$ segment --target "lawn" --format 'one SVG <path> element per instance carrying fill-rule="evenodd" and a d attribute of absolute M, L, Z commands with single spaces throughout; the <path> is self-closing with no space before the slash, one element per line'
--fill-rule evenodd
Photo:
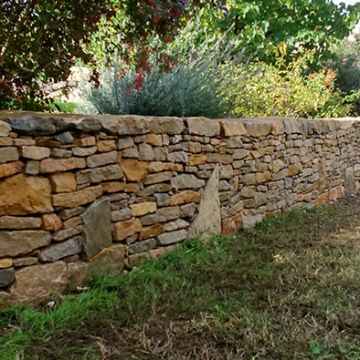
<path fill-rule="evenodd" d="M 243 231 L 232 237 L 215 237 L 206 245 L 198 241 L 189 241 L 163 257 L 146 263 L 136 270 L 115 278 L 99 276 L 90 280 L 88 289 L 78 294 L 66 296 L 51 309 L 12 309 L 0 314 L 0 360 L 27 359 L 155 359 L 360 359 L 360 199 L 354 197 L 337 204 L 311 210 L 299 210 L 267 220 L 255 228 Z"/>

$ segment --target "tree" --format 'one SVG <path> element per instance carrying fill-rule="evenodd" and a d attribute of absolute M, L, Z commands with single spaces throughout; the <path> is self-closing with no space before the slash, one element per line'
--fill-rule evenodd
<path fill-rule="evenodd" d="M 37 82 L 51 79 L 55 81 L 64 80 L 68 77 L 70 70 L 76 59 L 80 59 L 86 63 L 92 61 L 92 54 L 85 51 L 85 45 L 89 43 L 91 35 L 98 29 L 100 21 L 108 21 L 119 11 L 124 12 L 128 19 L 125 27 L 120 27 L 116 29 L 121 35 L 121 42 L 128 44 L 144 40 L 150 33 L 155 32 L 163 36 L 176 32 L 181 23 L 185 12 L 197 5 L 197 1 L 173 0 L 79 0 L 5 0 L 0 3 L 0 108 L 38 108 L 44 105 L 42 92 Z M 94 69 L 93 80 L 97 81 L 97 73 Z"/>
<path fill-rule="evenodd" d="M 312 50 L 316 51 L 316 61 L 320 63 L 331 54 L 330 48 L 349 34 L 359 19 L 360 3 L 354 6 L 336 5 L 330 0 L 226 0 L 226 10 L 212 7 L 206 7 L 200 15 L 201 26 L 199 28 L 198 41 L 203 42 L 203 38 L 212 34 L 224 33 L 232 27 L 231 31 L 226 36 L 235 37 L 241 40 L 242 47 L 246 53 L 266 62 L 274 62 L 274 50 L 281 44 L 285 47 L 289 59 L 302 55 L 305 51 Z"/>

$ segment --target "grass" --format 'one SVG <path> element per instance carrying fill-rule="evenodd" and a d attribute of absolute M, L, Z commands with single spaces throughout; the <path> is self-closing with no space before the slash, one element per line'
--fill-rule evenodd
<path fill-rule="evenodd" d="M 353 198 L 341 203 L 313 210 L 297 211 L 266 220 L 254 229 L 243 231 L 232 237 L 215 237 L 206 245 L 198 241 L 188 241 L 164 257 L 144 263 L 138 270 L 119 277 L 98 276 L 90 280 L 88 290 L 79 294 L 66 296 L 52 309 L 11 308 L 0 314 L 0 360 L 27 359 L 97 359 L 206 359 L 360 359 L 360 219 L 360 199 Z"/>

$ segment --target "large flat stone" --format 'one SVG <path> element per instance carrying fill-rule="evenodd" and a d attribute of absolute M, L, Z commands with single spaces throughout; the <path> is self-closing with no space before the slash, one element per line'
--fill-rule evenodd
<path fill-rule="evenodd" d="M 61 261 L 54 263 L 24 267 L 16 272 L 14 285 L 10 289 L 11 298 L 13 303 L 24 305 L 31 305 L 35 306 L 44 302 L 54 296 L 59 296 L 64 293 L 68 282 L 68 277 L 67 268 L 65 262 Z"/>
<path fill-rule="evenodd" d="M 85 235 L 84 250 L 85 253 L 88 258 L 92 257 L 98 253 L 102 249 L 111 245 L 112 241 L 111 226 L 111 214 L 110 203 L 109 199 L 102 199 L 96 201 L 87 209 L 85 213 L 81 215 L 84 223 L 84 231 Z"/>
<path fill-rule="evenodd" d="M 47 245 L 50 243 L 51 239 L 50 233 L 45 231 L 27 230 L 22 231 L 0 231 L 0 257 L 15 256 L 27 254 L 36 249 Z"/>
<path fill-rule="evenodd" d="M 51 203 L 51 187 L 48 179 L 35 176 L 26 176 L 22 174 L 19 174 L 5 179 L 0 182 L 0 215 L 22 215 L 34 213 L 45 213 L 52 212 L 53 209 Z"/>

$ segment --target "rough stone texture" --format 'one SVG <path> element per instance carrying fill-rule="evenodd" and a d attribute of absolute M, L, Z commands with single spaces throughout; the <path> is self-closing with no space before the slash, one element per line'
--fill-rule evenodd
<path fill-rule="evenodd" d="M 199 212 L 196 218 L 191 225 L 189 231 L 189 237 L 199 237 L 204 240 L 208 240 L 212 234 L 216 234 L 221 233 L 221 228 L 220 201 L 218 192 L 219 182 L 219 170 L 218 166 L 216 166 L 205 188 L 200 204 L 199 208 Z"/>
<path fill-rule="evenodd" d="M 132 218 L 134 219 L 126 220 L 128 221 L 119 222 L 114 225 L 114 236 L 115 240 L 120 241 L 124 240 L 129 237 L 135 234 L 140 232 L 142 228 L 142 225 L 140 220 L 136 218 Z"/>
<path fill-rule="evenodd" d="M 14 282 L 15 278 L 15 270 L 12 268 L 8 268 L 10 269 L 0 269 L 0 288 L 3 288 L 8 286 Z"/>
<path fill-rule="evenodd" d="M 87 166 L 91 168 L 98 167 L 110 164 L 116 163 L 117 159 L 117 155 L 118 156 L 116 151 L 110 151 L 112 152 L 108 152 L 100 154 L 96 154 L 88 157 L 87 160 Z"/>
<path fill-rule="evenodd" d="M 220 124 L 218 121 L 210 119 L 202 118 L 188 118 L 187 121 L 188 126 L 190 134 L 192 134 L 204 136 L 215 136 L 220 134 Z"/>
<path fill-rule="evenodd" d="M 7 177 L 14 175 L 21 172 L 22 171 L 24 166 L 22 162 L 16 161 L 18 162 L 14 162 L 2 164 L 0 166 L 0 178 Z"/>
<path fill-rule="evenodd" d="M 1 121 L 0 119 L 0 137 L 7 137 L 9 134 L 11 130 L 11 126 L 7 123 L 5 121 Z"/>
<path fill-rule="evenodd" d="M 46 159 L 41 161 L 40 166 L 40 172 L 43 173 L 52 173 L 59 172 L 68 171 L 76 169 L 81 169 L 86 167 L 86 163 L 84 159 L 78 158 L 69 158 L 67 159 Z"/>
<path fill-rule="evenodd" d="M 111 275 L 117 275 L 121 273 L 124 269 L 126 260 L 125 256 L 126 250 L 125 246 L 121 244 L 117 244 L 103 250 L 90 260 L 88 274 L 90 275 L 93 273 L 106 272 Z"/>
<path fill-rule="evenodd" d="M 221 232 L 230 234 L 242 227 L 254 226 L 264 218 L 291 208 L 310 207 L 338 200 L 345 195 L 360 191 L 360 119 L 344 120 L 312 120 L 273 118 L 212 120 L 203 118 L 184 119 L 171 117 L 115 116 L 90 116 L 67 114 L 35 114 L 14 112 L 0 113 L 0 270 L 15 269 L 15 277 L 19 271 L 44 266 L 38 264 L 47 261 L 58 264 L 58 259 L 64 259 L 64 285 L 58 292 L 77 289 L 89 274 L 104 266 L 109 272 L 120 273 L 123 267 L 137 266 L 145 259 L 158 256 L 170 250 L 180 241 L 193 236 L 202 236 L 206 240 L 211 233 Z M 0 307 L 13 302 L 13 288 L 20 292 L 16 281 L 0 290 Z M 26 295 L 28 301 L 37 296 L 36 283 L 32 279 L 27 282 L 35 290 Z M 47 286 L 51 286 L 51 276 L 55 277 L 63 270 L 49 274 Z"/>
<path fill-rule="evenodd" d="M 51 232 L 59 230 L 62 226 L 62 222 L 59 216 L 55 214 L 46 214 L 42 216 L 42 228 L 47 231 L 51 231 Z"/>
<path fill-rule="evenodd" d="M 147 174 L 147 166 L 145 162 L 142 162 L 135 159 L 121 159 L 119 163 L 126 179 L 130 181 L 134 181 L 138 182 L 144 180 Z"/>
<path fill-rule="evenodd" d="M 111 214 L 110 203 L 109 199 L 102 199 L 94 202 L 81 217 L 83 219 L 84 223 L 85 234 L 84 251 L 88 258 L 92 257 L 98 253 L 102 249 L 111 245 L 112 241 L 111 228 Z"/>
<path fill-rule="evenodd" d="M 118 180 L 123 177 L 123 173 L 118 165 L 108 165 L 100 168 L 81 170 L 83 171 L 78 172 L 76 178 L 77 184 L 95 183 L 99 183 L 112 180 Z"/>
<path fill-rule="evenodd" d="M 7 147 L 3 148 L 0 148 L 0 164 L 19 160 L 19 150 L 15 147 Z"/>
<path fill-rule="evenodd" d="M 2 258 L 4 259 L 0 259 L 0 269 L 4 269 L 12 267 L 13 263 L 13 259 L 11 258 Z"/>
<path fill-rule="evenodd" d="M 15 256 L 26 254 L 30 253 L 31 251 L 40 247 L 48 245 L 50 242 L 51 238 L 49 233 L 44 231 L 30 230 L 26 230 L 22 231 L 0 231 L 0 257 Z"/>
<path fill-rule="evenodd" d="M 195 191 L 190 190 L 186 190 L 179 193 L 172 195 L 170 199 L 170 204 L 173 205 L 182 205 L 188 203 L 196 203 L 200 202 L 201 197 L 199 193 Z"/>
<path fill-rule="evenodd" d="M 132 209 L 133 216 L 137 217 L 142 216 L 147 214 L 156 212 L 157 208 L 157 206 L 155 202 L 147 202 L 143 203 L 139 203 L 131 205 L 130 206 L 131 210 Z"/>
<path fill-rule="evenodd" d="M 3 216 L 1 217 L 0 218 L 0 229 L 14 229 L 18 230 L 23 229 L 36 229 L 40 228 L 42 223 L 41 218 L 31 217 L 19 217 L 7 216 Z"/>
<path fill-rule="evenodd" d="M 69 172 L 64 172 L 66 173 L 60 173 L 54 174 L 50 176 L 50 181 L 53 193 L 57 193 L 72 192 L 76 190 L 76 181 L 75 176 L 73 173 Z"/>
<path fill-rule="evenodd" d="M 51 153 L 50 149 L 45 147 L 31 146 L 23 146 L 21 152 L 23 157 L 34 160 L 41 160 L 49 157 Z"/>
<path fill-rule="evenodd" d="M 87 188 L 86 189 L 70 193 L 65 193 L 61 194 L 53 195 L 53 202 L 54 206 L 65 208 L 74 208 L 83 205 L 87 204 L 94 201 L 103 194 L 102 185 L 98 185 L 100 186 L 95 186 Z"/>
<path fill-rule="evenodd" d="M 39 259 L 43 262 L 54 262 L 63 258 L 77 254 L 81 252 L 83 242 L 83 238 L 81 236 L 77 236 L 68 240 L 52 245 L 41 251 L 39 255 Z"/>
<path fill-rule="evenodd" d="M 24 267 L 16 272 L 15 283 L 12 287 L 10 292 L 11 298 L 11 302 L 24 305 L 38 305 L 50 299 L 50 297 L 59 296 L 64 293 L 68 283 L 67 268 L 65 263 L 61 261 L 54 263 Z"/>
<path fill-rule="evenodd" d="M 19 215 L 52 212 L 53 209 L 51 203 L 51 187 L 48 179 L 40 177 L 22 175 L 22 173 L 8 178 L 0 182 L 0 215 Z"/>
<path fill-rule="evenodd" d="M 170 232 L 166 233 L 162 233 L 164 234 L 158 236 L 158 241 L 159 239 L 160 244 L 165 245 L 170 245 L 185 240 L 188 236 L 187 231 L 185 230 L 179 230 L 177 231 Z"/>
<path fill-rule="evenodd" d="M 181 174 L 172 179 L 171 183 L 172 183 L 173 188 L 177 190 L 188 189 L 197 189 L 202 188 L 205 182 L 204 181 L 199 179 L 195 176 L 190 174 Z"/>

